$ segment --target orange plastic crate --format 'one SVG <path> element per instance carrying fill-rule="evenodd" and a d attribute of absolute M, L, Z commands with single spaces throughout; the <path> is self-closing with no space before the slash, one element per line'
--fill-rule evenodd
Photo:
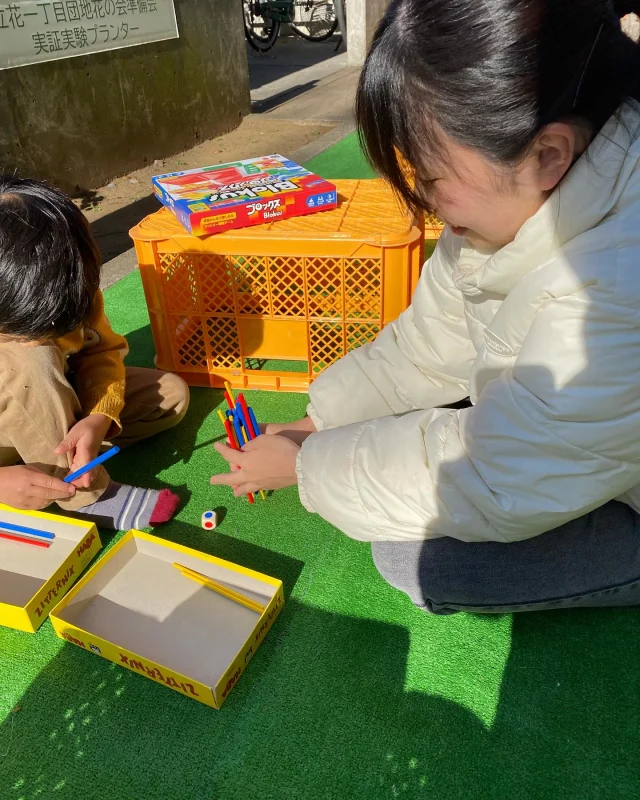
<path fill-rule="evenodd" d="M 381 181 L 336 181 L 340 205 L 334 210 L 205 237 L 192 237 L 166 208 L 148 217 L 130 232 L 135 243 L 157 354 L 157 367 L 180 374 L 191 386 L 222 387 L 226 379 L 237 389 L 259 389 L 304 392 L 322 370 L 351 350 L 375 338 L 383 326 L 397 317 L 409 304 L 421 270 L 424 246 L 424 225 L 399 206 L 389 188 Z"/>
<path fill-rule="evenodd" d="M 429 214 L 425 214 L 425 235 L 427 239 L 438 240 L 445 226 L 436 216 Z"/>

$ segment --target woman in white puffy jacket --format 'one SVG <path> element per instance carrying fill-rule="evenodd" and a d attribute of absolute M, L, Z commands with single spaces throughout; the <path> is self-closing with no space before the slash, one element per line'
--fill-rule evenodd
<path fill-rule="evenodd" d="M 382 575 L 420 606 L 442 614 L 460 610 L 493 612 L 640 603 L 640 104 L 640 49 L 621 32 L 619 17 L 640 3 L 591 0 L 394 0 L 378 30 L 360 80 L 356 112 L 361 136 L 371 162 L 415 211 L 433 211 L 448 224 L 433 256 L 425 266 L 411 306 L 372 343 L 358 349 L 324 372 L 311 387 L 308 417 L 295 423 L 267 426 L 266 433 L 238 454 L 218 446 L 237 471 L 211 479 L 234 487 L 235 493 L 298 484 L 302 503 L 353 538 L 371 541 L 374 560 Z"/>

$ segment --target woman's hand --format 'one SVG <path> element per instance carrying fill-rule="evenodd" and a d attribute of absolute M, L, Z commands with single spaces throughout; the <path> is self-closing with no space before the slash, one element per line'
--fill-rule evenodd
<path fill-rule="evenodd" d="M 300 446 L 312 432 L 316 432 L 315 425 L 309 416 L 295 421 L 287 423 L 268 423 L 260 426 L 262 433 L 269 435 L 277 435 L 284 436 Z"/>
<path fill-rule="evenodd" d="M 236 497 L 262 489 L 269 490 L 280 489 L 297 484 L 296 460 L 300 447 L 284 435 L 262 435 L 244 445 L 241 451 L 237 451 L 222 443 L 215 444 L 215 449 L 227 460 L 233 472 L 213 475 L 209 482 L 213 485 L 224 485 L 232 487 Z"/>
<path fill-rule="evenodd" d="M 82 419 L 71 428 L 65 438 L 55 450 L 56 454 L 63 454 L 68 453 L 72 455 L 72 461 L 70 472 L 76 471 L 97 457 L 101 446 L 112 423 L 109 418 L 101 414 L 92 414 Z M 72 484 L 79 488 L 89 488 L 95 477 L 95 469 L 75 480 Z"/>
<path fill-rule="evenodd" d="M 39 510 L 47 507 L 55 501 L 72 498 L 76 491 L 74 486 L 66 483 L 59 479 L 42 472 L 35 467 L 20 465 L 0 468 L 0 502 L 15 508 L 23 510 Z"/>

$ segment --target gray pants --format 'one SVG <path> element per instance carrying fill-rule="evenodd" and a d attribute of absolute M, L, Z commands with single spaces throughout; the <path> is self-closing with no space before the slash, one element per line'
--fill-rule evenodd
<path fill-rule="evenodd" d="M 611 502 L 590 514 L 552 531 L 524 541 L 508 544 L 488 542 L 466 543 L 449 537 L 413 543 L 377 542 L 372 545 L 373 560 L 382 577 L 394 587 L 406 593 L 416 606 L 435 614 L 448 614 L 463 611 L 478 613 L 504 613 L 573 608 L 640 605 L 640 516 L 623 503 Z"/>

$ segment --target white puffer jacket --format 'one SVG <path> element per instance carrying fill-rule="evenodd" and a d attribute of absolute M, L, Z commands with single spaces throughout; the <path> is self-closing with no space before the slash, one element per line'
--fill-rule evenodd
<path fill-rule="evenodd" d="M 514 241 L 491 256 L 469 249 L 447 230 L 424 269 L 411 306 L 372 343 L 353 352 L 322 374 L 311 387 L 309 412 L 319 432 L 309 437 L 297 458 L 301 502 L 353 538 L 364 540 L 414 540 L 446 535 L 467 541 L 517 541 L 551 530 L 616 498 L 640 511 L 640 105 L 633 103 L 610 121 L 539 212 L 525 224 Z M 455 411 L 435 407 L 454 403 L 470 395 L 473 407 Z"/>

